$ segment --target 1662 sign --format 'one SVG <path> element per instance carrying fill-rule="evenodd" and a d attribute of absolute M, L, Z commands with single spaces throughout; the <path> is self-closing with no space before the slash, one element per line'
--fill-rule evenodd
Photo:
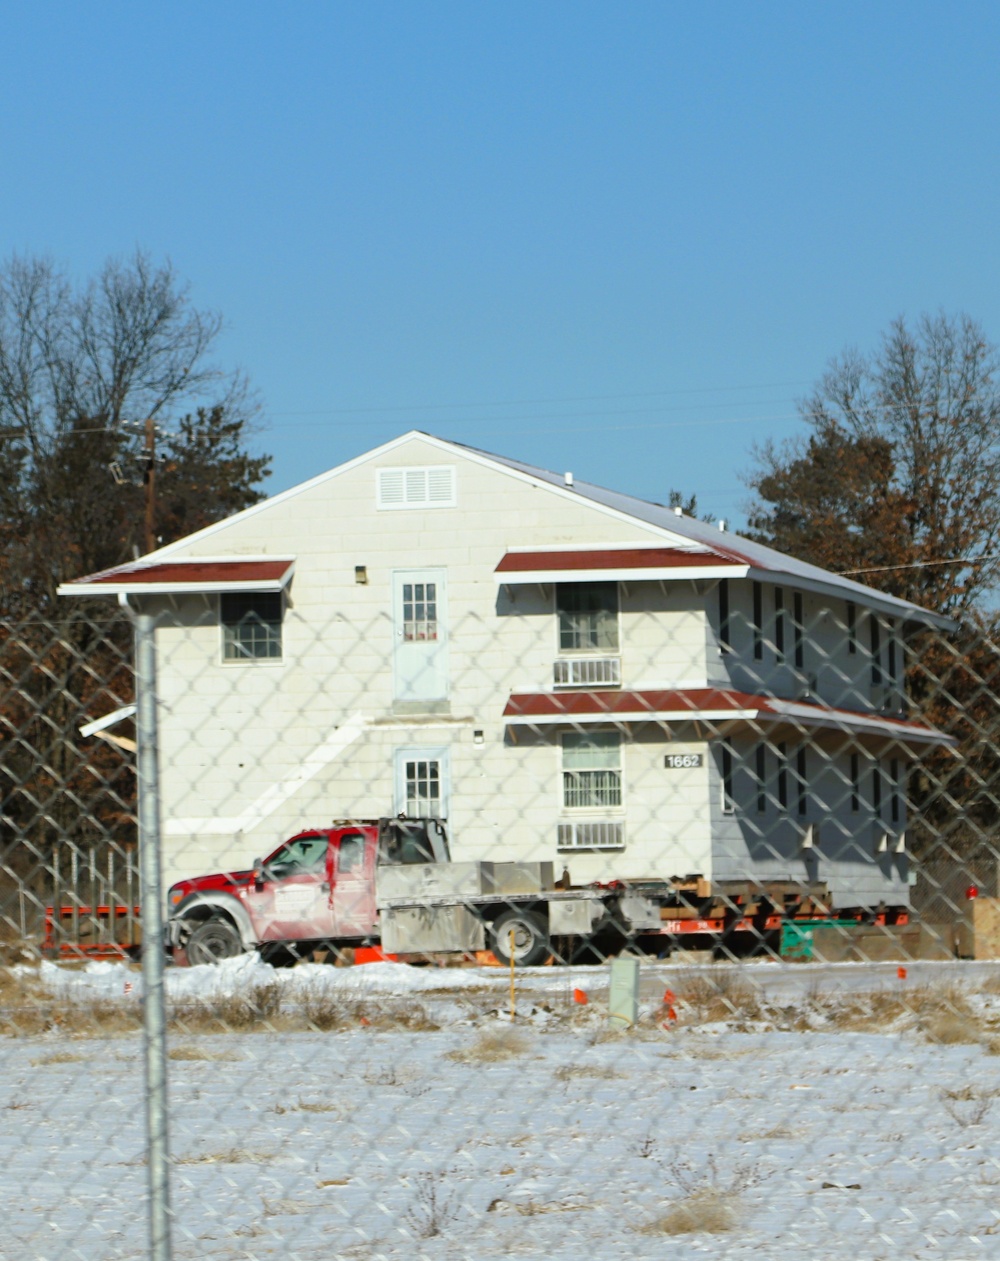
<path fill-rule="evenodd" d="M 679 769 L 700 768 L 703 764 L 703 756 L 700 752 L 696 754 L 666 754 L 664 760 L 664 764 L 667 769 Z"/>

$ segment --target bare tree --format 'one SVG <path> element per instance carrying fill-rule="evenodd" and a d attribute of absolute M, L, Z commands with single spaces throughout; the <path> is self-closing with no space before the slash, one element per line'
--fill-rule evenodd
<path fill-rule="evenodd" d="M 757 496 L 750 506 L 751 528 L 763 541 L 840 571 L 852 571 L 862 581 L 945 613 L 960 613 L 975 605 L 1000 577 L 1000 353 L 970 316 L 923 315 L 912 329 L 902 317 L 890 325 L 878 350 L 868 356 L 851 349 L 832 362 L 810 396 L 800 403 L 800 413 L 812 428 L 806 439 L 756 449 L 757 467 L 746 480 Z"/>
<path fill-rule="evenodd" d="M 183 452 L 197 452 L 205 513 L 212 519 L 214 488 L 219 490 L 216 518 L 260 499 L 256 486 L 268 473 L 269 457 L 250 457 L 243 446 L 256 405 L 242 373 L 222 371 L 211 359 L 222 328 L 220 315 L 195 308 L 169 264 L 157 265 L 139 250 L 127 261 L 109 260 L 94 279 L 78 288 L 49 260 L 14 256 L 0 271 L 0 481 L 0 519 L 4 560 L 0 564 L 0 591 L 6 611 L 52 609 L 59 581 L 127 559 L 142 538 L 142 493 L 143 423 L 151 419 L 188 436 L 170 439 L 174 490 L 184 494 Z M 205 477 L 205 445 L 196 430 L 226 431 L 222 464 L 214 483 Z M 165 503 L 163 519 L 166 524 L 178 515 Z"/>

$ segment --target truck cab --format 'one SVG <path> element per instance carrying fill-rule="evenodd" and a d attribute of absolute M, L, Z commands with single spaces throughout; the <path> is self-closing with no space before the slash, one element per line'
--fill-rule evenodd
<path fill-rule="evenodd" d="M 168 892 L 168 943 L 177 962 L 210 963 L 254 949 L 287 948 L 301 955 L 321 946 L 359 944 L 379 937 L 379 917 L 376 902 L 376 868 L 380 865 L 436 864 L 450 861 L 444 826 L 436 819 L 385 818 L 374 820 L 341 820 L 330 826 L 304 830 L 291 837 L 249 870 L 211 874 L 177 882 Z"/>

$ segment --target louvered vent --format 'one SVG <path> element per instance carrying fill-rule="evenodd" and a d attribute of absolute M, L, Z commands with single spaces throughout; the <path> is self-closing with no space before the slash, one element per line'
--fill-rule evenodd
<path fill-rule="evenodd" d="M 624 848 L 624 823 L 607 821 L 580 822 L 560 823 L 558 827 L 558 849 L 563 850 L 602 850 Z"/>
<path fill-rule="evenodd" d="M 620 659 L 616 657 L 607 658 L 570 658 L 557 660 L 554 664 L 554 685 L 558 687 L 599 686 L 616 686 L 620 684 Z"/>
<path fill-rule="evenodd" d="M 380 509 L 399 509 L 425 507 L 453 507 L 456 501 L 455 486 L 455 466 L 431 466 L 384 469 L 377 470 L 377 504 Z"/>

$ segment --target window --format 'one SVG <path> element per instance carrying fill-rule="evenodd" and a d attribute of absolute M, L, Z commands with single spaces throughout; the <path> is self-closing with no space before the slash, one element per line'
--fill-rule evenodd
<path fill-rule="evenodd" d="M 266 875 L 273 880 L 324 870 L 328 844 L 326 834 L 313 834 L 296 838 L 288 842 L 267 860 L 265 867 Z"/>
<path fill-rule="evenodd" d="M 223 660 L 230 661 L 280 659 L 282 654 L 281 633 L 282 597 L 280 593 L 236 593 L 221 595 L 220 612 L 223 631 Z"/>
<path fill-rule="evenodd" d="M 872 774 L 873 800 L 873 810 L 876 818 L 880 818 L 882 807 L 882 774 L 881 765 L 876 761 L 873 767 Z"/>
<path fill-rule="evenodd" d="M 778 799 L 780 808 L 784 811 L 788 806 L 788 781 L 787 758 L 787 744 L 781 741 L 778 745 L 779 768 L 778 773 Z"/>
<path fill-rule="evenodd" d="M 382 469 L 377 470 L 377 505 L 379 509 L 436 508 L 454 506 L 456 502 L 455 481 L 455 468 L 451 466 L 431 466 Z"/>
<path fill-rule="evenodd" d="M 755 660 L 762 660 L 764 655 L 763 626 L 763 596 L 762 585 L 758 582 L 753 582 L 752 587 L 753 619 L 753 654 Z"/>
<path fill-rule="evenodd" d="M 722 808 L 724 814 L 733 814 L 735 810 L 734 775 L 734 758 L 732 745 L 726 740 L 721 747 L 722 793 Z"/>
<path fill-rule="evenodd" d="M 846 607 L 847 621 L 848 651 L 849 655 L 857 655 L 857 609 L 854 603 L 848 602 Z"/>
<path fill-rule="evenodd" d="M 901 799 L 900 786 L 899 763 L 898 759 L 890 759 L 891 800 L 891 820 L 893 824 L 898 824 L 901 819 Z"/>
<path fill-rule="evenodd" d="M 430 582 L 422 583 L 403 583 L 402 595 L 403 603 L 403 639 L 408 642 L 434 641 L 438 638 L 437 604 L 436 583 Z"/>
<path fill-rule="evenodd" d="M 794 664 L 796 669 L 802 669 L 804 665 L 804 623 L 803 598 L 801 593 L 795 592 L 793 596 L 793 623 L 794 645 Z"/>
<path fill-rule="evenodd" d="M 767 804 L 766 795 L 766 747 L 762 744 L 758 744 L 756 751 L 756 806 L 758 815 L 766 813 Z"/>
<path fill-rule="evenodd" d="M 805 747 L 801 747 L 797 750 L 796 759 L 797 803 L 797 812 L 800 817 L 804 817 L 808 811 L 807 776 L 807 755 Z"/>
<path fill-rule="evenodd" d="M 898 666 L 896 625 L 895 621 L 890 619 L 886 623 L 887 635 L 887 667 L 888 681 L 893 690 L 897 689 L 899 681 Z"/>
<path fill-rule="evenodd" d="M 776 587 L 774 593 L 775 627 L 774 632 L 776 657 L 779 663 L 784 662 L 785 654 L 785 620 L 784 597 L 783 589 Z"/>
<path fill-rule="evenodd" d="M 440 761 L 415 759 L 406 761 L 404 765 L 405 787 L 405 814 L 410 817 L 441 817 L 442 790 Z"/>
<path fill-rule="evenodd" d="M 350 833 L 342 836 L 339 846 L 337 869 L 339 874 L 354 872 L 360 873 L 364 866 L 365 846 L 365 839 L 363 835 L 358 833 Z"/>
<path fill-rule="evenodd" d="M 619 646 L 618 611 L 619 607 L 617 583 L 612 582 L 600 583 L 562 583 L 557 585 L 556 592 L 560 651 L 617 651 Z"/>
<path fill-rule="evenodd" d="M 859 754 L 853 753 L 850 757 L 851 796 L 850 807 L 852 813 L 857 813 L 860 809 L 860 759 Z"/>
<path fill-rule="evenodd" d="M 874 687 L 880 686 L 883 681 L 881 662 L 881 625 L 877 614 L 872 613 L 869 620 L 870 632 L 871 660 L 871 682 Z"/>
<path fill-rule="evenodd" d="M 563 787 L 563 806 L 568 809 L 594 809 L 619 807 L 622 803 L 621 740 L 617 733 L 564 734 L 562 742 Z"/>
<path fill-rule="evenodd" d="M 731 648 L 730 595 L 728 579 L 722 579 L 719 583 L 718 591 L 719 609 L 719 638 L 721 646 L 725 649 Z"/>

